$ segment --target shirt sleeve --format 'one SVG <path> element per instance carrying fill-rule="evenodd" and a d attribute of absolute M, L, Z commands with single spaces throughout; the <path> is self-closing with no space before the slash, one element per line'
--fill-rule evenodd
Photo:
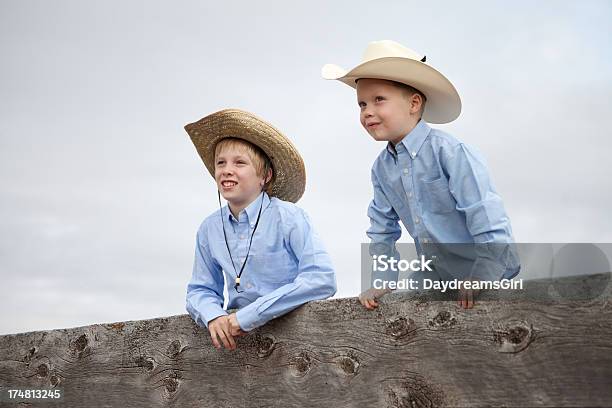
<path fill-rule="evenodd" d="M 467 227 L 473 238 L 477 256 L 471 271 L 471 277 L 483 280 L 497 280 L 510 273 L 514 275 L 519 272 L 518 257 L 516 253 L 509 219 L 505 211 L 502 200 L 493 187 L 484 159 L 476 151 L 461 143 L 451 150 L 451 155 L 447 157 L 445 169 L 448 173 L 449 181 L 449 188 L 457 203 L 457 210 L 465 214 Z"/>
<path fill-rule="evenodd" d="M 237 319 L 242 330 L 249 331 L 266 323 L 270 320 L 278 317 L 309 301 L 328 298 L 334 295 L 336 291 L 336 276 L 330 258 L 317 234 L 314 230 L 306 213 L 299 209 L 299 211 L 286 228 L 284 233 L 287 238 L 288 248 L 294 255 L 298 263 L 298 270 L 297 275 L 293 282 L 284 285 L 254 301 L 237 312 Z"/>
<path fill-rule="evenodd" d="M 222 268 L 212 259 L 206 237 L 205 228 L 200 228 L 197 234 L 194 263 L 193 268 L 192 277 L 187 287 L 186 302 L 186 310 L 198 325 L 208 327 L 208 323 L 212 320 L 227 313 L 223 308 L 223 298 L 224 282 Z"/>
<path fill-rule="evenodd" d="M 371 178 L 373 186 L 373 198 L 369 205 L 367 214 L 370 219 L 370 226 L 366 233 L 370 239 L 369 252 L 371 256 L 379 256 L 383 255 L 400 259 L 400 257 L 395 245 L 397 241 L 401 236 L 401 228 L 399 224 L 399 217 L 387 198 L 382 188 L 374 169 L 372 169 Z M 373 273 L 371 277 L 371 282 L 377 279 L 381 279 L 390 281 L 398 279 L 398 271 L 392 272 L 390 268 L 384 273 Z"/>

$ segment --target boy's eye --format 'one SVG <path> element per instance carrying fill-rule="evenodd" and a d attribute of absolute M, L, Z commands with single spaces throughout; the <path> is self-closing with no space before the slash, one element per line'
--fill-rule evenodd
<path fill-rule="evenodd" d="M 381 96 L 377 96 L 375 99 L 376 102 L 379 102 L 385 100 L 385 98 Z"/>
<path fill-rule="evenodd" d="M 222 160 L 218 160 L 216 163 L 216 165 L 220 165 L 224 163 L 224 161 Z"/>
<path fill-rule="evenodd" d="M 360 108 L 363 108 L 367 105 L 363 102 L 359 102 L 358 105 Z"/>

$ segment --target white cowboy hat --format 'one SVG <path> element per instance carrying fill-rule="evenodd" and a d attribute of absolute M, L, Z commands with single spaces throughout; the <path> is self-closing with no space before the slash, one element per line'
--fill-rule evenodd
<path fill-rule="evenodd" d="M 214 177 L 215 171 L 214 156 L 217 143 L 226 138 L 239 138 L 247 141 L 261 148 L 269 158 L 273 167 L 274 175 L 266 191 L 270 195 L 285 201 L 297 202 L 304 193 L 306 181 L 305 166 L 300 154 L 287 137 L 269 123 L 248 112 L 237 109 L 227 109 L 211 114 L 196 122 L 186 125 L 185 128 L 210 174 Z"/>
<path fill-rule="evenodd" d="M 422 92 L 427 98 L 423 115 L 423 119 L 430 123 L 439 124 L 451 122 L 457 118 L 461 111 L 461 102 L 458 92 L 449 80 L 437 70 L 425 63 L 425 57 L 418 54 L 414 51 L 396 42 L 388 40 L 369 42 L 361 63 L 349 71 L 333 64 L 327 64 L 323 66 L 321 73 L 324 79 L 338 80 L 354 88 L 358 79 L 365 78 L 385 79 L 406 84 Z"/>

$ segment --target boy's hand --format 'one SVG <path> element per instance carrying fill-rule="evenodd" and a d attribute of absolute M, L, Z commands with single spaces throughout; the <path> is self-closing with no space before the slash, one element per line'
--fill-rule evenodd
<path fill-rule="evenodd" d="M 243 336 L 247 334 L 247 332 L 244 332 L 241 328 L 238 322 L 237 318 L 236 313 L 231 313 L 229 316 L 229 320 L 231 335 L 235 337 L 238 336 Z"/>
<path fill-rule="evenodd" d="M 359 295 L 359 302 L 369 310 L 372 310 L 378 307 L 378 303 L 377 300 L 384 295 L 392 291 L 389 289 L 380 289 L 370 288 Z"/>
<path fill-rule="evenodd" d="M 461 286 L 458 292 L 458 299 L 457 301 L 459 306 L 465 309 L 471 309 L 475 305 L 475 301 L 478 296 L 480 292 L 478 289 L 466 289 Z M 473 282 L 477 280 L 472 280 Z"/>
<path fill-rule="evenodd" d="M 230 321 L 230 317 L 226 315 L 215 318 L 209 322 L 208 327 L 214 347 L 219 350 L 221 347 L 221 343 L 228 350 L 236 350 L 236 344 L 232 334 L 231 326 Z"/>

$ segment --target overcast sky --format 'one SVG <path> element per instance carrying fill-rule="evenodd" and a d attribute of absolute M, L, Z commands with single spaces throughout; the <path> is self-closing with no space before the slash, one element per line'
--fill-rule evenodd
<path fill-rule="evenodd" d="M 483 151 L 519 242 L 612 242 L 610 161 L 612 80 L 612 3 L 608 1 L 466 1 L 462 2 L 372 1 L 333 2 L 321 1 L 42 1 L 0 1 L 0 334 L 184 314 L 184 291 L 191 274 L 196 230 L 203 218 L 218 208 L 215 187 L 182 126 L 217 110 L 232 107 L 248 110 L 270 121 L 292 139 L 303 156 L 307 170 L 307 189 L 300 204 L 310 215 L 338 270 L 338 297 L 356 296 L 360 288 L 360 246 L 369 223 L 366 211 L 371 196 L 370 165 L 384 145 L 373 141 L 359 125 L 355 93 L 350 87 L 320 78 L 321 65 L 332 62 L 349 69 L 358 63 L 369 40 L 393 39 L 417 51 L 454 83 L 463 100 L 463 112 L 457 121 L 439 127 Z M 401 241 L 412 241 L 406 232 Z"/>

